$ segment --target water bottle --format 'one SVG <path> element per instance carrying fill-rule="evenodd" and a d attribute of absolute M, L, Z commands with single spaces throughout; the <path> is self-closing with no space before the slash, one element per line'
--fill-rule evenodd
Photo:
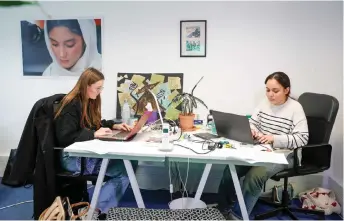
<path fill-rule="evenodd" d="M 126 98 L 124 101 L 124 103 L 122 109 L 121 118 L 122 116 L 122 123 L 129 124 L 130 118 L 131 113 L 129 104 Z"/>

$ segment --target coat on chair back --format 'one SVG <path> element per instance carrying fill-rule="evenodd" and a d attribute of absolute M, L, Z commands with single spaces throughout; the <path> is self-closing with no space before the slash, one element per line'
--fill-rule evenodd
<path fill-rule="evenodd" d="M 15 180 L 19 184 L 27 184 L 32 177 L 33 185 L 34 217 L 37 220 L 40 214 L 48 207 L 49 207 L 56 197 L 56 187 L 54 158 L 55 134 L 53 121 L 54 117 L 54 111 L 53 104 L 62 100 L 65 94 L 56 94 L 51 96 L 38 100 L 34 105 L 29 115 L 24 128 L 17 150 L 15 159 L 11 173 L 11 180 Z"/>

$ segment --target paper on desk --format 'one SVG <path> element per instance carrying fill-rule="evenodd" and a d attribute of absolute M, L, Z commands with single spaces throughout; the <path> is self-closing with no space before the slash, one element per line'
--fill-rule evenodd
<path fill-rule="evenodd" d="M 253 146 L 254 150 L 261 151 L 273 151 L 273 150 L 270 144 L 257 144 L 259 145 L 255 145 Z"/>
<path fill-rule="evenodd" d="M 266 151 L 261 151 L 263 150 L 267 150 L 262 146 L 258 147 L 258 145 L 254 145 L 256 146 L 245 147 L 243 146 L 238 148 L 234 151 L 231 151 L 231 155 L 229 158 L 235 157 L 238 159 L 240 159 L 252 164 L 258 163 L 262 163 L 283 164 L 288 164 L 288 162 L 284 154 Z"/>
<path fill-rule="evenodd" d="M 72 150 L 80 151 L 91 152 L 98 154 L 104 154 L 109 153 L 109 151 L 110 149 L 105 146 L 103 142 L 102 147 L 103 148 L 99 148 L 101 141 L 97 139 L 95 139 L 93 140 L 80 142 L 76 142 L 69 146 L 65 148 L 65 152 L 66 150 L 68 152 L 70 149 L 72 153 Z"/>
<path fill-rule="evenodd" d="M 258 163 L 264 163 L 279 164 L 283 164 L 287 165 L 288 163 L 284 154 L 279 153 L 267 152 L 256 152 L 255 155 L 255 157 L 250 159 L 246 159 L 247 161 L 248 162 L 253 164 Z"/>
<path fill-rule="evenodd" d="M 202 143 L 197 143 L 186 140 L 176 141 L 175 143 L 191 149 L 199 153 L 208 153 L 199 155 L 194 153 L 190 151 L 187 151 L 188 155 L 189 156 L 193 155 L 193 157 L 198 156 L 215 159 L 221 160 L 236 161 L 243 162 L 251 164 L 258 164 L 262 165 L 269 164 L 288 164 L 284 154 L 275 153 L 273 152 L 261 151 L 257 149 L 255 150 L 254 146 L 246 147 L 237 147 L 236 149 L 230 148 L 215 149 L 214 151 L 210 152 L 207 149 L 207 145 L 203 145 L 202 149 Z M 176 152 L 177 153 L 184 154 L 185 151 L 181 150 Z M 175 149 L 176 151 L 176 146 Z"/>

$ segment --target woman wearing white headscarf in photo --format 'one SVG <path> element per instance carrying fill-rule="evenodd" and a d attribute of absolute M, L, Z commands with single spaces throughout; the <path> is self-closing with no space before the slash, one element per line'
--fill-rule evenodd
<path fill-rule="evenodd" d="M 50 55 L 53 61 L 42 74 L 44 76 L 80 76 L 81 74 L 86 68 L 91 67 L 95 68 L 101 71 L 102 64 L 102 60 L 97 48 L 97 40 L 96 25 L 94 19 L 83 19 L 79 20 L 75 19 L 70 19 L 68 20 L 46 20 L 44 26 L 45 40 Z"/>

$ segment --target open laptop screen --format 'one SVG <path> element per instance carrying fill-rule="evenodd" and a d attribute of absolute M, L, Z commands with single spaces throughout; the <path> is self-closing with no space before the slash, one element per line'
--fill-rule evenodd
<path fill-rule="evenodd" d="M 215 124 L 217 133 L 220 137 L 224 137 L 233 140 L 241 142 L 248 144 L 254 144 L 250 127 L 249 123 L 249 119 L 245 116 L 228 113 L 212 110 L 212 114 L 214 119 Z"/>
<path fill-rule="evenodd" d="M 145 124 L 151 115 L 153 113 L 150 111 L 146 111 L 140 118 L 139 120 L 131 131 L 129 135 L 128 134 L 128 138 L 129 138 L 133 135 L 137 134 Z"/>

